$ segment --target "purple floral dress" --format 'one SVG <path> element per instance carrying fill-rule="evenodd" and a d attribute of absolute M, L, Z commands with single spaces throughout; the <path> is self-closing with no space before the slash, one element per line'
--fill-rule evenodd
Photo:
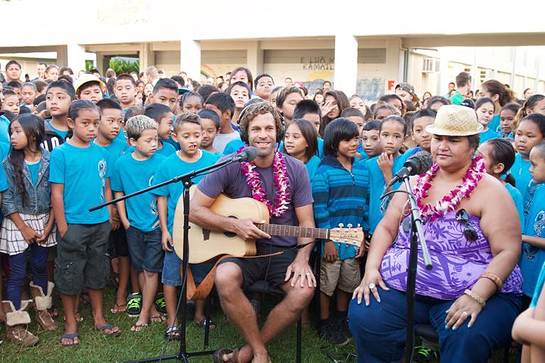
<path fill-rule="evenodd" d="M 443 300 L 454 300 L 463 294 L 465 289 L 470 289 L 477 281 L 493 258 L 490 246 L 480 227 L 480 218 L 470 215 L 469 224 L 477 233 L 478 238 L 474 241 L 467 240 L 464 235 L 464 225 L 456 220 L 456 211 L 451 211 L 442 217 L 426 223 L 424 227 L 424 232 L 433 266 L 432 270 L 426 270 L 421 251 L 419 247 L 416 283 L 416 294 Z M 397 290 L 406 291 L 407 285 L 408 264 L 410 251 L 411 217 L 407 215 L 400 225 L 397 237 L 393 244 L 386 252 L 381 265 L 381 274 L 387 285 Z M 503 284 L 502 293 L 521 293 L 522 277 L 518 264 Z"/>

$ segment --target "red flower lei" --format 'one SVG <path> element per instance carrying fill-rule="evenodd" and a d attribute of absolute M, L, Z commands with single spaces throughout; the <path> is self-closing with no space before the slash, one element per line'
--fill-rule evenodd
<path fill-rule="evenodd" d="M 241 162 L 240 168 L 246 179 L 247 184 L 252 194 L 252 198 L 267 205 L 268 208 L 271 215 L 278 217 L 282 216 L 288 209 L 291 202 L 291 196 L 288 188 L 289 186 L 289 181 L 285 159 L 282 153 L 276 151 L 273 160 L 273 177 L 275 192 L 274 205 L 267 199 L 263 184 L 259 174 L 255 170 L 256 166 L 251 162 Z"/>
<path fill-rule="evenodd" d="M 464 177 L 462 183 L 452 190 L 441 199 L 434 204 L 423 204 L 423 200 L 427 197 L 431 188 L 433 180 L 440 168 L 435 162 L 427 173 L 417 178 L 415 192 L 415 197 L 419 208 L 423 217 L 427 219 L 434 219 L 445 214 L 450 211 L 454 211 L 462 200 L 470 196 L 475 189 L 482 178 L 486 171 L 484 161 L 481 156 L 475 156 Z"/>

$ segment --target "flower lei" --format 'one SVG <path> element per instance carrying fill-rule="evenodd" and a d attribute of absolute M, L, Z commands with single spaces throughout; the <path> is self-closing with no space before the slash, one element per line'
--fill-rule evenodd
<path fill-rule="evenodd" d="M 291 202 L 291 196 L 288 189 L 289 185 L 289 181 L 285 159 L 282 153 L 276 151 L 273 160 L 273 178 L 275 191 L 274 206 L 266 197 L 266 193 L 260 176 L 255 170 L 256 166 L 251 162 L 241 162 L 241 171 L 245 177 L 248 186 L 252 194 L 252 198 L 267 205 L 270 213 L 275 217 L 280 217 L 287 211 Z"/>
<path fill-rule="evenodd" d="M 476 187 L 486 171 L 484 161 L 481 156 L 474 157 L 470 166 L 463 178 L 462 183 L 452 190 L 441 199 L 434 204 L 425 204 L 422 202 L 428 195 L 432 185 L 432 181 L 439 170 L 439 166 L 435 162 L 432 166 L 423 176 L 418 177 L 416 184 L 415 199 L 423 217 L 427 219 L 434 219 L 445 214 L 450 211 L 454 211 L 461 201 L 465 198 L 469 197 Z"/>

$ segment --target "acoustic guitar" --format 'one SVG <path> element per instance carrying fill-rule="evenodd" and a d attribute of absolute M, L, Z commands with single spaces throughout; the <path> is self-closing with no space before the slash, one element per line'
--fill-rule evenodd
<path fill-rule="evenodd" d="M 362 228 L 354 228 L 350 225 L 345 228 L 324 229 L 263 223 L 269 220 L 269 211 L 265 204 L 250 198 L 241 198 L 233 199 L 221 194 L 211 207 L 212 211 L 223 216 L 241 219 L 251 219 L 259 229 L 270 235 L 311 238 L 333 240 L 340 243 L 353 245 L 359 247 L 364 239 L 364 234 Z M 244 240 L 234 233 L 212 231 L 205 229 L 194 223 L 190 223 L 189 238 L 189 263 L 201 263 L 220 255 L 231 255 L 236 257 L 251 256 L 256 254 L 255 240 Z M 179 257 L 183 260 L 183 198 L 180 198 L 176 207 L 173 231 L 173 243 L 175 251 Z M 194 190 L 190 190 L 191 196 Z"/>

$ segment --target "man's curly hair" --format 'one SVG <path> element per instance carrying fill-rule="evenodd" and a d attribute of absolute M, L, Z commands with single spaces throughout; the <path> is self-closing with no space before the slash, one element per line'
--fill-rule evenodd
<path fill-rule="evenodd" d="M 274 106 L 267 102 L 263 101 L 259 102 L 253 103 L 245 107 L 241 112 L 239 120 L 239 124 L 241 131 L 248 135 L 248 127 L 250 122 L 258 115 L 263 114 L 269 113 L 273 115 L 275 121 L 275 125 L 278 136 L 280 130 L 283 128 L 280 115 Z M 282 140 L 277 140 L 275 141 L 279 142 Z"/>

